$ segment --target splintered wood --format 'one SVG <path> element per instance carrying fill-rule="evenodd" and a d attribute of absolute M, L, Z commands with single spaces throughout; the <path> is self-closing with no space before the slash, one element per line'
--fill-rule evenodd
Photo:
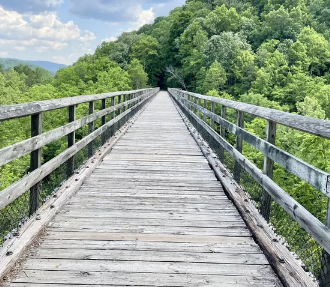
<path fill-rule="evenodd" d="M 22 265 L 22 272 L 8 285 L 13 287 L 88 286 L 98 287 L 105 286 L 239 286 L 282 286 L 262 252 L 252 238 L 250 233 L 232 202 L 228 199 L 205 158 L 183 122 L 167 93 L 161 92 L 156 97 L 85 183 L 80 190 L 67 204 L 49 225 L 42 243 Z"/>

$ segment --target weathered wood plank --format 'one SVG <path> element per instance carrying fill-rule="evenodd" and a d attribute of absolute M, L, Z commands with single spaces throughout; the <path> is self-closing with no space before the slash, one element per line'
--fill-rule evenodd
<path fill-rule="evenodd" d="M 322 120 L 314 118 L 292 114 L 269 108 L 262 107 L 234 101 L 215 97 L 206 96 L 185 91 L 179 91 L 181 92 L 192 95 L 197 98 L 200 98 L 212 102 L 223 105 L 230 108 L 243 112 L 281 124 L 292 128 L 329 139 L 330 139 L 330 121 Z M 170 89 L 174 92 L 177 91 L 174 89 Z"/>
<path fill-rule="evenodd" d="M 107 93 L 95 95 L 80 96 L 64 98 L 53 100 L 49 100 L 15 105 L 1 106 L 0 109 L 0 121 L 21 117 L 27 116 L 39 113 L 53 110 L 63 108 L 70 106 L 104 99 L 109 98 L 113 98 L 119 95 L 136 93 L 137 91 L 123 91 L 121 92 Z M 156 93 L 160 89 L 145 89 L 143 90 L 137 90 L 140 91 L 144 91 L 152 93 Z"/>
<path fill-rule="evenodd" d="M 121 139 L 118 144 L 104 160 L 78 192 L 57 215 L 48 227 L 40 245 L 31 251 L 33 256 L 22 265 L 23 270 L 10 286 L 61 286 L 156 286 L 198 287 L 203 286 L 281 286 L 265 257 L 251 236 L 240 216 L 230 200 L 225 196 L 221 184 L 217 181 L 206 160 L 202 155 L 194 139 L 188 134 L 185 126 L 167 94 L 161 92 L 140 116 L 138 120 Z"/>
<path fill-rule="evenodd" d="M 330 254 L 330 229 L 322 223 L 300 204 L 290 196 L 267 176 L 260 171 L 255 165 L 240 153 L 231 145 L 194 114 L 190 112 L 190 114 L 213 138 L 216 141 L 245 169 L 272 197 L 299 225 L 303 228 Z M 188 110 L 185 106 L 181 106 L 185 109 Z"/>
<path fill-rule="evenodd" d="M 276 240 L 275 241 L 276 235 L 252 203 L 249 198 L 239 185 L 234 180 L 232 176 L 225 168 L 219 160 L 212 156 L 208 145 L 201 138 L 197 132 L 188 121 L 183 114 L 182 115 L 191 133 L 209 162 L 217 177 L 222 183 L 229 196 L 233 199 L 249 228 L 255 236 L 259 243 L 263 248 L 272 265 L 278 273 L 284 286 L 316 286 L 318 284 L 308 276 L 299 263 L 285 247 Z M 207 131 L 212 135 L 212 131 L 211 129 Z M 182 105 L 181 107 L 187 110 L 189 110 Z"/>
<path fill-rule="evenodd" d="M 60 287 L 75 286 L 81 284 L 81 286 L 93 286 L 96 284 L 101 284 L 101 286 L 136 286 L 137 281 L 141 287 L 146 286 L 153 286 L 166 287 L 170 286 L 177 287 L 187 286 L 192 287 L 199 287 L 204 286 L 215 287 L 219 287 L 219 282 L 221 283 L 221 287 L 233 286 L 238 287 L 254 286 L 258 287 L 269 286 L 281 286 L 276 280 L 265 275 L 265 276 L 254 277 L 250 275 L 244 276 L 209 275 L 185 274 L 171 273 L 167 274 L 161 273 L 138 273 L 116 272 L 95 272 L 56 271 L 50 271 L 30 270 L 21 275 L 12 286 L 19 286 L 32 287 L 35 282 L 40 281 L 46 284 L 61 284 Z M 22 284 L 31 283 L 31 285 L 18 285 L 20 281 Z"/>
<path fill-rule="evenodd" d="M 264 154 L 268 158 L 276 162 L 286 169 L 324 193 L 329 197 L 330 195 L 330 191 L 328 183 L 330 177 L 329 173 L 323 171 L 317 168 L 281 149 L 277 147 L 272 143 L 262 139 L 245 130 L 237 125 L 235 125 L 224 118 L 210 112 L 201 107 L 197 106 L 196 108 L 203 111 L 217 123 L 221 125 L 221 131 L 227 129 L 234 134 Z M 221 133 L 222 136 L 225 140 L 224 134 L 225 133 Z M 190 103 L 193 105 L 195 103 Z"/>
<path fill-rule="evenodd" d="M 75 131 L 84 126 L 110 113 L 110 112 L 118 110 L 124 103 L 117 105 L 81 118 L 73 121 L 65 125 L 52 130 L 48 132 L 37 135 L 35 135 L 31 138 L 7 147 L 0 149 L 0 166 L 27 154 L 46 145 L 67 135 L 71 134 Z M 71 106 L 71 108 L 75 106 Z"/>
<path fill-rule="evenodd" d="M 0 193 L 0 209 L 4 208 L 27 190 L 40 181 L 78 152 L 80 150 L 90 143 L 91 141 L 104 132 L 111 126 L 119 121 L 127 114 L 137 107 L 137 104 L 133 108 L 129 109 L 124 113 L 112 120 L 107 123 L 106 125 L 102 126 L 87 136 L 71 147 L 67 149 L 62 153 L 46 163 L 23 178 L 5 189 Z"/>

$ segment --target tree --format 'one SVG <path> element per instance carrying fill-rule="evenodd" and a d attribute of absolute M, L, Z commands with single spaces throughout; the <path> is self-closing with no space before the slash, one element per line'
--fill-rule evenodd
<path fill-rule="evenodd" d="M 209 33 L 209 35 L 217 35 L 221 33 L 221 32 L 228 31 L 236 32 L 238 28 L 240 19 L 238 14 L 234 8 L 227 9 L 225 5 L 220 6 L 222 7 L 216 7 L 215 10 L 208 14 L 208 15 L 205 19 L 205 25 L 206 29 Z"/>
<path fill-rule="evenodd" d="M 145 34 L 141 34 L 140 40 L 135 43 L 132 48 L 131 59 L 138 59 L 142 63 L 144 71 L 149 75 L 150 84 L 154 86 L 158 85 L 158 81 L 157 77 L 162 71 L 158 57 L 159 57 L 158 51 L 160 46 L 157 40 L 153 37 Z"/>
<path fill-rule="evenodd" d="M 241 50 L 245 50 L 250 51 L 251 49 L 250 45 L 246 41 L 242 36 L 236 33 L 230 32 L 223 32 L 219 35 L 211 36 L 210 40 L 206 43 L 204 51 L 204 57 L 207 66 L 211 65 L 214 61 L 218 61 L 224 69 L 228 72 L 232 72 L 233 63 Z"/>
<path fill-rule="evenodd" d="M 148 75 L 144 70 L 144 69 L 142 65 L 138 59 L 133 59 L 130 64 L 128 70 L 128 74 L 131 81 L 131 87 L 134 89 L 139 89 L 147 87 Z"/>
<path fill-rule="evenodd" d="M 315 73 L 320 74 L 322 70 L 326 68 L 326 64 L 330 62 L 330 48 L 329 43 L 324 37 L 324 36 L 316 32 L 313 28 L 305 27 L 298 36 L 298 39 L 304 46 L 305 44 L 306 54 L 310 61 L 310 65 L 309 69 L 311 74 Z"/>
<path fill-rule="evenodd" d="M 204 82 L 203 87 L 204 92 L 206 93 L 211 90 L 217 90 L 217 91 L 225 84 L 227 80 L 226 73 L 225 71 L 217 61 L 215 61 L 210 67 L 207 71 L 206 74 Z"/>

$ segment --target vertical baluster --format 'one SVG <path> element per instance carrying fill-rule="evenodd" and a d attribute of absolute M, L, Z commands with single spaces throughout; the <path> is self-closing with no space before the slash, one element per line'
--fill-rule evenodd
<path fill-rule="evenodd" d="M 117 123 L 117 127 L 116 131 L 120 129 L 121 125 L 121 121 L 120 119 Z M 120 94 L 118 97 L 118 104 L 121 104 L 122 100 L 122 96 Z M 118 116 L 121 114 L 122 108 L 119 108 L 118 111 Z"/>
<path fill-rule="evenodd" d="M 124 113 L 126 110 L 126 102 L 125 104 L 126 101 L 126 95 L 123 95 L 123 102 L 125 105 L 124 104 L 123 111 Z"/>
<path fill-rule="evenodd" d="M 224 163 L 224 149 L 221 145 L 219 151 L 219 157 L 220 161 Z M 221 125 L 220 128 L 220 136 L 224 139 L 226 139 L 226 132 L 225 127 Z M 221 117 L 224 119 L 226 119 L 226 106 L 222 105 L 221 110 Z"/>
<path fill-rule="evenodd" d="M 323 250 L 321 260 L 321 273 L 319 282 L 319 286 L 322 287 L 328 287 L 330 284 L 330 256 L 327 252 Z M 328 199 L 327 213 L 326 218 L 326 226 L 330 228 L 330 199 Z M 328 185 L 329 183 L 329 178 L 328 180 Z"/>
<path fill-rule="evenodd" d="M 211 112 L 214 113 L 215 113 L 215 104 L 212 100 L 211 105 Z M 211 128 L 214 129 L 214 121 L 211 117 L 210 124 Z"/>
<path fill-rule="evenodd" d="M 204 103 L 204 109 L 207 109 L 207 100 L 204 99 L 203 101 Z M 205 123 L 206 121 L 206 115 L 204 112 L 203 119 Z"/>
<path fill-rule="evenodd" d="M 30 191 L 30 195 L 29 202 L 30 200 L 29 212 L 30 216 L 34 214 L 37 210 L 39 206 L 40 190 L 41 186 L 41 182 L 39 182 L 32 187 L 31 187 Z M 42 132 L 42 114 L 40 113 L 31 116 L 31 137 L 34 137 L 41 134 Z M 33 171 L 41 167 L 41 148 L 31 152 L 30 159 L 30 171 Z"/>
<path fill-rule="evenodd" d="M 240 183 L 241 175 L 241 167 L 239 163 L 237 162 L 235 162 L 234 173 L 234 178 L 237 183 Z M 244 128 L 244 112 L 238 111 L 237 124 L 238 127 Z M 241 153 L 242 153 L 243 145 L 243 139 L 237 136 L 236 139 L 236 149 Z"/>
<path fill-rule="evenodd" d="M 72 176 L 75 168 L 74 161 L 75 156 L 72 156 L 67 162 L 67 169 L 68 177 Z M 75 121 L 76 117 L 76 106 L 74 105 L 70 106 L 69 106 L 68 110 L 69 112 L 69 116 L 68 118 L 69 122 L 71 122 Z M 68 148 L 69 148 L 75 144 L 75 131 L 74 131 L 69 134 L 68 135 Z"/>
<path fill-rule="evenodd" d="M 115 103 L 115 98 L 113 97 L 111 97 L 111 107 L 114 107 Z M 113 136 L 115 132 L 114 129 L 114 124 L 112 124 L 111 127 L 111 137 Z M 111 112 L 110 120 L 113 120 L 115 117 L 115 111 Z"/>
<path fill-rule="evenodd" d="M 88 156 L 89 158 L 93 156 L 93 149 L 94 141 L 91 141 L 88 145 Z M 91 101 L 89 104 L 89 114 L 93 114 L 94 112 L 94 101 Z M 88 124 L 88 133 L 91 134 L 94 130 L 94 122 L 92 122 Z"/>
<path fill-rule="evenodd" d="M 260 212 L 269 223 L 270 215 L 271 201 L 271 197 L 264 189 L 262 192 L 261 199 L 261 203 Z M 275 145 L 276 137 L 276 123 L 272 121 L 268 121 L 267 124 L 267 131 L 266 140 L 270 143 L 274 145 Z M 273 171 L 274 161 L 265 156 L 264 159 L 264 168 L 263 172 L 270 178 L 272 179 L 273 177 Z"/>
<path fill-rule="evenodd" d="M 102 145 L 104 145 L 106 141 L 107 135 L 106 137 L 107 131 L 106 131 L 102 133 Z M 102 101 L 102 105 L 101 109 L 104 110 L 102 109 L 106 109 L 106 99 L 103 99 Z M 106 116 L 103 116 L 102 119 L 102 126 L 106 124 Z"/>
<path fill-rule="evenodd" d="M 201 107 L 202 107 L 201 100 L 201 98 L 198 98 L 198 106 Z M 202 118 L 202 114 L 204 114 L 200 111 L 198 111 L 198 117 L 201 118 Z"/>

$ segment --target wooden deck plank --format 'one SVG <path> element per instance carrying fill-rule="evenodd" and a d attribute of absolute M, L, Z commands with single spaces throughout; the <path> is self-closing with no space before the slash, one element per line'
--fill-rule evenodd
<path fill-rule="evenodd" d="M 242 219 L 232 202 L 228 199 L 205 158 L 187 129 L 167 93 L 159 93 L 134 124 L 118 142 L 100 165 L 49 225 L 40 246 L 31 251 L 32 256 L 22 263 L 23 271 L 8 285 L 17 287 L 84 286 L 188 286 L 192 287 L 211 286 L 282 286 L 262 252 L 251 236 Z"/>

